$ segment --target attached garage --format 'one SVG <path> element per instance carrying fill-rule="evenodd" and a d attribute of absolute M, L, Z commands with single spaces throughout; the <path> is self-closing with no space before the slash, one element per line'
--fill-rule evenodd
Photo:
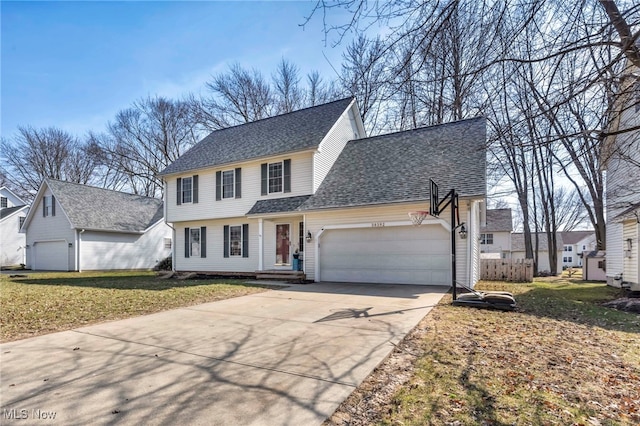
<path fill-rule="evenodd" d="M 49 241 L 37 242 L 34 244 L 35 250 L 35 264 L 33 269 L 38 270 L 69 271 L 69 252 L 68 243 L 62 239 L 57 241 Z"/>
<path fill-rule="evenodd" d="M 431 224 L 418 227 L 408 226 L 354 228 L 348 229 L 328 229 L 322 234 L 319 246 L 320 252 L 320 280 L 327 282 L 349 282 L 430 285 L 449 285 L 451 281 L 450 233 L 441 225 Z"/>

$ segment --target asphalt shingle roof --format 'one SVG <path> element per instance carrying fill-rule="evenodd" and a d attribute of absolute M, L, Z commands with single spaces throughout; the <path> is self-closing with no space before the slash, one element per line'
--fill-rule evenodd
<path fill-rule="evenodd" d="M 315 148 L 319 145 L 329 131 L 351 103 L 354 98 L 346 98 L 340 100 L 249 123 L 215 131 L 210 134 L 162 171 L 159 175 L 166 175 L 235 162 Z"/>
<path fill-rule="evenodd" d="M 587 237 L 591 236 L 595 236 L 595 231 L 569 231 L 565 232 L 561 232 L 562 237 L 564 245 L 571 244 L 575 244 Z"/>
<path fill-rule="evenodd" d="M 74 228 L 122 232 L 141 232 L 162 219 L 163 215 L 163 204 L 162 200 L 84 185 L 55 180 L 47 178 L 46 182 L 49 187 L 66 214 Z"/>
<path fill-rule="evenodd" d="M 16 206 L 5 208 L 0 210 L 0 219 L 4 219 L 4 218 L 9 216 L 15 212 L 20 210 L 24 208 L 25 206 L 26 205 L 22 205 L 20 206 Z"/>
<path fill-rule="evenodd" d="M 524 233 L 512 233 L 511 235 L 512 251 L 525 251 L 524 237 Z M 542 232 L 538 234 L 538 245 L 539 251 L 548 251 L 548 243 L 547 234 Z M 562 251 L 564 243 L 562 237 L 561 233 L 556 233 L 557 247 L 558 251 Z M 532 241 L 535 237 L 535 234 L 532 232 Z M 535 251 L 535 241 L 533 241 L 533 248 Z"/>
<path fill-rule="evenodd" d="M 256 214 L 279 213 L 296 211 L 311 195 L 304 195 L 302 196 L 296 196 L 292 197 L 261 200 L 257 201 L 247 214 L 248 215 Z"/>
<path fill-rule="evenodd" d="M 486 126 L 484 118 L 476 118 L 451 123 L 349 141 L 316 193 L 302 206 L 303 210 L 370 205 L 410 201 L 425 201 L 429 199 L 429 178 L 433 179 L 439 186 L 439 194 L 442 198 L 450 189 L 455 188 L 461 197 L 470 196 L 484 196 L 486 192 Z"/>
<path fill-rule="evenodd" d="M 508 209 L 487 209 L 486 214 L 486 226 L 482 227 L 482 232 L 510 232 L 513 230 L 512 217 L 512 213 L 511 209 L 507 208 Z"/>

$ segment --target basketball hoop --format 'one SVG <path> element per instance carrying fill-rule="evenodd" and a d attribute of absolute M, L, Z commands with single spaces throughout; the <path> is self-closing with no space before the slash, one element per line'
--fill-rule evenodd
<path fill-rule="evenodd" d="M 429 213 L 428 211 L 415 211 L 413 212 L 409 212 L 408 214 L 410 219 L 414 226 L 418 226 L 421 225 L 422 221 L 426 218 Z"/>

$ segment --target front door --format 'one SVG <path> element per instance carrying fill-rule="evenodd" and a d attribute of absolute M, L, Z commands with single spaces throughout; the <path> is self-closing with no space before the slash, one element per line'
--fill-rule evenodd
<path fill-rule="evenodd" d="M 276 224 L 276 265 L 290 265 L 290 224 Z"/>

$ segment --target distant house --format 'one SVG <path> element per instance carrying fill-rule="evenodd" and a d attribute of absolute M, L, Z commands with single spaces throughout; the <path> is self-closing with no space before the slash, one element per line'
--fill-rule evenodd
<path fill-rule="evenodd" d="M 640 129 L 640 70 L 629 61 L 621 77 L 620 91 L 617 97 L 609 130 L 610 136 L 606 139 L 602 152 L 602 164 L 606 172 L 606 212 L 607 216 L 606 239 L 606 269 L 607 283 L 618 287 L 623 286 L 640 292 Z"/>
<path fill-rule="evenodd" d="M 164 223 L 162 200 L 45 178 L 38 191 L 31 209 L 25 220 L 23 230 L 26 234 L 27 252 L 27 267 L 36 270 L 80 271 L 87 270 L 113 270 L 150 269 L 171 253 L 171 228 Z"/>
<path fill-rule="evenodd" d="M 24 234 L 19 232 L 30 206 L 24 201 L 8 188 L 4 186 L 0 188 L 0 266 L 5 266 L 25 264 L 25 248 L 26 242 Z"/>
<path fill-rule="evenodd" d="M 307 279 L 318 281 L 438 285 L 449 285 L 453 274 L 451 258 L 451 206 L 438 217 L 427 217 L 420 227 L 412 226 L 408 212 L 429 210 L 429 179 L 433 178 L 439 185 L 441 197 L 456 188 L 459 196 L 461 221 L 465 222 L 466 235 L 456 228 L 456 279 L 474 286 L 479 274 L 480 207 L 486 195 L 486 125 L 483 117 L 367 138 L 355 99 L 348 98 L 241 125 L 214 131 L 163 171 L 167 219 L 175 228 L 174 268 L 181 271 L 257 273 L 290 271 L 300 264 Z"/>
<path fill-rule="evenodd" d="M 537 268 L 538 272 L 550 272 L 551 269 L 549 259 L 549 254 L 548 241 L 546 233 L 538 233 L 538 259 Z M 511 258 L 515 260 L 524 259 L 526 256 L 524 237 L 524 233 L 511 233 L 511 246 L 512 244 Z M 557 233 L 556 236 L 557 246 L 558 250 L 556 251 L 557 267 L 559 273 L 562 269 L 563 241 L 561 233 Z M 532 234 L 532 239 L 535 239 L 535 234 Z M 533 249 L 535 252 L 535 241 Z"/>
<path fill-rule="evenodd" d="M 561 265 L 563 269 L 570 268 L 578 268 L 583 266 L 583 252 L 587 251 L 591 252 L 597 248 L 595 232 L 593 231 L 568 231 L 564 232 L 561 232 L 563 243 L 562 264 Z"/>
<path fill-rule="evenodd" d="M 511 258 L 512 245 L 511 238 L 511 233 L 513 230 L 513 221 L 511 209 L 487 209 L 486 214 L 486 225 L 481 227 L 480 242 L 481 258 L 507 259 Z"/>

